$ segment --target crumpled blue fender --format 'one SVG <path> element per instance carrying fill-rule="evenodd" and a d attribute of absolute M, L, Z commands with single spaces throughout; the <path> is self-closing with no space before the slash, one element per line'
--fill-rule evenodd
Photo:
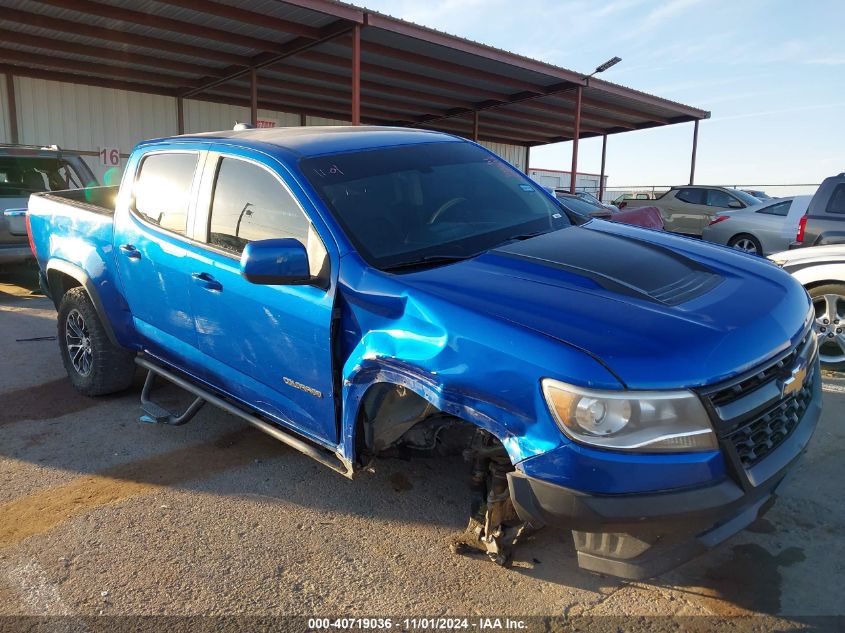
<path fill-rule="evenodd" d="M 619 388 L 619 381 L 605 368 L 584 352 L 531 330 L 515 328 L 513 324 L 454 305 L 422 291 L 411 289 L 391 276 L 368 270 L 349 257 L 343 259 L 338 289 L 338 305 L 341 317 L 342 395 L 343 407 L 341 449 L 346 456 L 354 460 L 356 423 L 362 403 L 370 387 L 383 383 L 403 386 L 445 412 L 487 430 L 502 442 L 513 463 L 550 451 L 568 441 L 554 423 L 542 396 L 540 381 L 549 374 L 549 366 L 583 378 L 586 383 L 607 388 Z"/>

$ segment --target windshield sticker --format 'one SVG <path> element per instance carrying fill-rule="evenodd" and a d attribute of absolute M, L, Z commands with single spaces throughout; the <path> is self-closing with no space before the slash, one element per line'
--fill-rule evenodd
<path fill-rule="evenodd" d="M 528 192 L 535 192 L 534 188 L 527 184 L 520 184 L 519 186 L 523 191 Z"/>

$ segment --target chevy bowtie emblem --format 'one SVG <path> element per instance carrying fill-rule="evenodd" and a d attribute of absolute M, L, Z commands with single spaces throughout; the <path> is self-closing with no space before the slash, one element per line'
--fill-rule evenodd
<path fill-rule="evenodd" d="M 784 381 L 782 389 L 782 397 L 786 397 L 794 394 L 798 392 L 803 388 L 808 372 L 808 367 L 803 363 L 792 370 L 791 375 Z"/>

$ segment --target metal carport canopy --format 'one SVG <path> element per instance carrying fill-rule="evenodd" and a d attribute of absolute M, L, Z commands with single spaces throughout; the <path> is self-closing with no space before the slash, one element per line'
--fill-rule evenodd
<path fill-rule="evenodd" d="M 617 133 L 709 118 L 709 112 L 691 107 L 364 9 L 326 0 L 0 0 L 0 73 L 174 96 L 180 113 L 184 97 L 250 107 L 254 120 L 258 107 L 369 124 L 417 126 L 456 133 L 473 139 L 528 146 Z"/>

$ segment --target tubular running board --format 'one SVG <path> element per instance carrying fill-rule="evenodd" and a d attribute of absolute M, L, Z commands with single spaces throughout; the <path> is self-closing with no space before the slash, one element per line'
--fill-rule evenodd
<path fill-rule="evenodd" d="M 141 398 L 141 403 L 146 415 L 141 417 L 141 422 L 181 425 L 191 420 L 206 402 L 244 420 L 256 428 L 317 461 L 331 469 L 351 479 L 354 472 L 351 465 L 337 455 L 316 446 L 243 410 L 237 406 L 213 394 L 209 391 L 169 371 L 139 355 L 135 362 L 148 371 Z M 149 399 L 149 394 L 156 376 L 160 376 L 197 397 L 186 411 L 179 415 L 174 414 Z"/>

